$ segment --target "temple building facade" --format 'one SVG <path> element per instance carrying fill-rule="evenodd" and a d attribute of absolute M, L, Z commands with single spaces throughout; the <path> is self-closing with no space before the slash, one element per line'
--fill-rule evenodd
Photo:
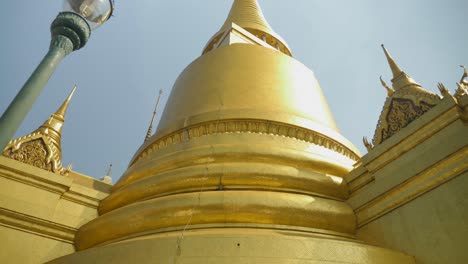
<path fill-rule="evenodd" d="M 187 66 L 175 82 L 160 121 L 154 134 L 151 125 L 144 143 L 136 152 L 123 176 L 113 185 L 109 170 L 101 180 L 75 172 L 71 166 L 62 167 L 61 131 L 74 90 L 54 114 L 39 128 L 30 134 L 10 141 L 0 158 L 0 236 L 2 243 L 0 263 L 340 263 L 410 264 L 468 263 L 465 241 L 468 236 L 468 126 L 468 74 L 465 68 L 456 88 L 439 85 L 440 94 L 431 93 L 410 77 L 383 46 L 382 60 L 387 60 L 393 77 L 388 84 L 381 78 L 382 90 L 387 96 L 372 139 L 362 139 L 368 152 L 364 155 L 340 133 L 314 73 L 295 58 L 288 43 L 270 27 L 256 0 L 235 0 L 226 21 L 207 43 L 200 57 Z"/>

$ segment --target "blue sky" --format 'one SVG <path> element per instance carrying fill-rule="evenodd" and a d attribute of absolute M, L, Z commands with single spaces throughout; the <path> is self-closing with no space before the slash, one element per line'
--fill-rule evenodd
<path fill-rule="evenodd" d="M 62 139 L 64 165 L 73 163 L 73 170 L 98 178 L 103 176 L 110 162 L 114 163 L 113 176 L 115 181 L 124 172 L 131 158 L 143 141 L 159 89 L 164 91 L 159 115 L 175 80 L 185 67 L 200 55 L 205 44 L 224 22 L 231 5 L 232 0 L 174 0 L 168 1 L 141 0 L 137 1 L 117 1 L 114 17 L 94 32 L 85 48 L 70 55 L 60 65 L 15 136 L 27 134 L 41 125 L 65 98 L 76 82 L 79 86 L 68 111 Z M 293 0 L 287 1 L 259 0 L 266 18 L 275 31 L 287 41 L 293 52 L 293 56 L 315 72 L 342 133 L 366 154 L 362 141 L 363 136 L 372 137 L 386 94 L 379 82 L 380 74 L 389 82 L 392 76 L 380 47 L 383 42 L 401 67 L 427 90 L 437 92 L 436 83 L 442 82 L 453 91 L 461 75 L 460 63 L 468 66 L 468 33 L 466 29 L 468 4 L 467 0 L 399 0 L 387 1 L 365 0 Z M 0 43 L 0 113 L 4 110 L 47 51 L 50 39 L 49 26 L 61 8 L 61 1 L 8 0 L 0 4 L 0 12 L 2 39 Z"/>

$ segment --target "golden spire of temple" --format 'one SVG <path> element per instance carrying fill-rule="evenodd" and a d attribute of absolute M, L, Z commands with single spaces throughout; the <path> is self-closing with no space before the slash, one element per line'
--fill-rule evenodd
<path fill-rule="evenodd" d="M 72 97 L 78 85 L 75 85 L 70 94 L 54 114 L 51 115 L 38 129 L 27 135 L 10 141 L 3 153 L 4 156 L 53 172 L 62 174 L 65 172 L 62 166 L 61 159 L 62 159 L 61 144 L 61 134 L 67 110 Z"/>
<path fill-rule="evenodd" d="M 393 77 L 392 81 L 394 90 L 397 90 L 406 86 L 410 85 L 414 85 L 420 87 L 420 85 L 418 84 L 410 77 L 403 71 L 401 69 L 397 64 L 384 46 L 383 43 L 381 46 L 384 52 L 393 75 Z"/>
<path fill-rule="evenodd" d="M 291 51 L 287 44 L 270 26 L 266 20 L 260 7 L 257 0 L 234 0 L 231 10 L 225 22 L 221 28 L 210 40 L 205 48 L 203 53 L 210 51 L 215 43 L 218 41 L 222 34 L 230 28 L 233 23 L 243 28 L 264 41 L 273 47 L 286 54 L 291 56 Z"/>
<path fill-rule="evenodd" d="M 395 78 L 400 75 L 403 71 L 400 68 L 396 63 L 389 53 L 388 51 L 383 44 L 381 46 L 384 52 L 387 59 L 389 65 L 392 71 L 393 77 L 394 78 Z"/>
<path fill-rule="evenodd" d="M 159 93 L 155 107 L 153 113 L 149 128 L 148 129 L 146 136 L 144 141 L 146 141 L 151 137 L 152 133 L 152 128 L 154 123 L 155 117 L 157 113 L 157 109 L 159 104 L 162 93 L 162 90 L 160 90 Z"/>
<path fill-rule="evenodd" d="M 56 134 L 56 139 L 60 142 L 62 128 L 65 120 L 66 111 L 67 111 L 69 104 L 76 90 L 77 86 L 76 84 L 66 99 L 53 115 L 52 113 L 50 118 L 44 122 L 42 126 L 38 129 L 49 130 L 47 129 L 52 129 Z"/>

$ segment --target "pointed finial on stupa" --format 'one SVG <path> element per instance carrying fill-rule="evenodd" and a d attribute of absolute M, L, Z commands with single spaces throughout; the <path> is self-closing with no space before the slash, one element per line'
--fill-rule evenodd
<path fill-rule="evenodd" d="M 62 104 L 38 129 L 27 135 L 10 141 L 3 153 L 4 156 L 32 165 L 51 172 L 63 174 L 66 172 L 62 166 L 61 133 L 65 120 L 65 116 L 72 97 L 76 90 L 77 86 L 76 84 L 66 99 Z"/>
<path fill-rule="evenodd" d="M 380 81 L 382 85 L 387 91 L 387 95 L 390 96 L 394 93 L 394 90 L 387 85 L 387 84 L 383 79 L 381 75 L 380 77 Z"/>
<path fill-rule="evenodd" d="M 109 167 L 106 172 L 105 176 L 100 179 L 102 181 L 108 184 L 112 184 L 112 179 L 111 175 L 112 167 L 112 163 L 110 163 Z"/>
<path fill-rule="evenodd" d="M 286 54 L 291 56 L 291 51 L 287 44 L 271 27 L 265 18 L 265 17 L 257 0 L 234 0 L 229 14 L 225 22 L 221 28 L 210 40 L 204 49 L 203 54 L 213 49 L 214 45 L 225 32 L 230 29 L 233 23 L 241 27 L 266 42 L 273 47 Z"/>
<path fill-rule="evenodd" d="M 148 140 L 151 137 L 152 133 L 152 128 L 154 123 L 155 117 L 157 113 L 157 109 L 159 104 L 162 93 L 162 90 L 160 90 L 159 93 L 155 107 L 153 113 L 152 117 L 147 133 L 144 141 Z"/>
<path fill-rule="evenodd" d="M 392 72 L 393 77 L 392 82 L 394 90 L 397 90 L 406 86 L 410 85 L 414 85 L 419 87 L 421 86 L 417 83 L 409 76 L 404 72 L 401 69 L 397 64 L 393 58 L 383 44 L 381 46 L 384 52 Z"/>

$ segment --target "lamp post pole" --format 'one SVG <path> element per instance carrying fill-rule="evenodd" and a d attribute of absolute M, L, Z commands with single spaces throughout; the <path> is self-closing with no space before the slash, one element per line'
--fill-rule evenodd
<path fill-rule="evenodd" d="M 52 23 L 51 28 L 51 42 L 48 52 L 10 104 L 0 118 L 0 155 L 19 127 L 50 78 L 58 65 L 64 57 L 74 51 L 84 47 L 90 37 L 91 31 L 99 26 L 111 17 L 113 12 L 114 4 L 113 0 L 64 0 L 64 10 L 67 12 L 61 12 Z"/>
<path fill-rule="evenodd" d="M 87 22 L 80 16 L 72 12 L 61 12 L 53 22 L 51 26 L 51 41 L 49 50 L 43 59 L 34 71 L 0 118 L 0 154 L 13 136 L 32 107 L 34 103 L 58 65 L 64 57 L 73 51 L 82 48 L 90 37 L 91 29 Z"/>

